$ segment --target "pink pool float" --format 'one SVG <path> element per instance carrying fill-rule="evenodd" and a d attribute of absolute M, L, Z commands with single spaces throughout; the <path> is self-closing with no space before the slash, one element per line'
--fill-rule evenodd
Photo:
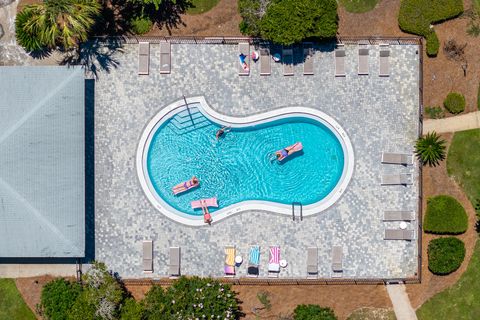
<path fill-rule="evenodd" d="M 173 187 L 172 190 L 175 195 L 185 192 L 193 188 L 198 187 L 200 182 L 197 177 L 193 176 L 190 180 L 183 182 Z"/>

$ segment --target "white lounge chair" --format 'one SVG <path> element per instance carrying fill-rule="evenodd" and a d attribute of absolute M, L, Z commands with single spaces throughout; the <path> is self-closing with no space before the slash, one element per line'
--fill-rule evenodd
<path fill-rule="evenodd" d="M 342 246 L 333 246 L 332 251 L 332 265 L 333 277 L 342 277 L 343 273 L 343 250 Z"/>
<path fill-rule="evenodd" d="M 280 247 L 278 246 L 271 246 L 269 249 L 269 257 L 268 272 L 268 276 L 271 277 L 278 277 L 280 270 Z"/>
<path fill-rule="evenodd" d="M 153 241 L 143 241 L 143 269 L 144 273 L 152 273 L 153 271 Z"/>
<path fill-rule="evenodd" d="M 390 74 L 390 62 L 389 64 L 390 51 L 389 44 L 380 44 L 379 61 L 379 76 L 384 77 L 388 77 Z"/>
<path fill-rule="evenodd" d="M 392 229 L 386 229 L 385 232 L 384 240 L 405 240 L 409 241 L 414 240 L 414 231 L 412 230 Z"/>
<path fill-rule="evenodd" d="M 175 278 L 180 276 L 180 264 L 181 252 L 180 247 L 171 247 L 169 251 L 169 260 L 170 258 L 169 265 L 169 272 L 170 278 Z"/>
<path fill-rule="evenodd" d="M 224 277 L 234 277 L 235 275 L 235 252 L 236 254 L 235 246 L 231 245 L 227 246 L 225 246 L 225 254 L 224 273 Z"/>
<path fill-rule="evenodd" d="M 293 55 L 293 49 L 283 49 L 282 52 L 282 62 L 283 66 L 284 76 L 293 76 L 294 74 Z"/>
<path fill-rule="evenodd" d="M 396 174 L 383 174 L 381 184 L 384 185 L 409 185 L 413 184 L 412 179 L 412 174 L 400 173 Z"/>
<path fill-rule="evenodd" d="M 310 43 L 309 45 L 305 45 L 304 50 L 303 48 L 304 57 L 303 74 L 306 75 L 313 75 L 314 73 L 314 62 L 313 49 Z"/>
<path fill-rule="evenodd" d="M 247 277 L 258 277 L 259 273 L 260 255 L 260 247 L 258 246 L 253 246 L 250 248 L 249 257 L 249 261 L 247 269 Z"/>
<path fill-rule="evenodd" d="M 149 73 L 150 50 L 150 46 L 149 42 L 139 42 L 139 46 L 138 67 L 138 74 L 141 75 L 148 75 Z"/>
<path fill-rule="evenodd" d="M 414 161 L 414 155 L 412 154 L 399 153 L 383 152 L 382 154 L 382 158 L 381 162 L 383 163 L 392 164 L 409 165 L 413 165 Z"/>
<path fill-rule="evenodd" d="M 335 64 L 335 76 L 338 77 L 342 77 L 346 76 L 345 69 L 345 58 L 346 54 L 344 45 L 342 44 L 338 44 L 337 47 L 334 52 Z"/>
<path fill-rule="evenodd" d="M 270 50 L 267 48 L 264 48 L 260 49 L 260 75 L 265 75 L 263 76 L 270 75 L 271 73 L 271 61 L 272 59 L 270 55 Z"/>
<path fill-rule="evenodd" d="M 245 57 L 245 61 L 247 65 L 247 68 L 245 68 L 239 63 L 237 58 L 238 70 L 238 74 L 242 76 L 248 76 L 250 73 L 250 65 L 249 61 L 250 57 L 250 46 L 248 42 L 246 43 L 239 43 L 238 46 L 238 53 L 239 55 L 243 54 Z"/>
<path fill-rule="evenodd" d="M 163 74 L 169 74 L 171 71 L 171 47 L 170 42 L 161 42 L 160 45 L 160 73 Z"/>
<path fill-rule="evenodd" d="M 307 278 L 317 278 L 318 274 L 318 248 L 316 247 L 312 247 L 307 249 Z"/>
<path fill-rule="evenodd" d="M 407 211 L 397 210 L 399 211 L 385 211 L 384 214 L 384 221 L 411 221 L 415 220 L 415 215 L 414 211 L 409 210 Z"/>
<path fill-rule="evenodd" d="M 369 73 L 369 63 L 368 65 L 369 50 L 366 43 L 359 43 L 358 52 L 358 74 L 361 75 L 368 75 Z"/>

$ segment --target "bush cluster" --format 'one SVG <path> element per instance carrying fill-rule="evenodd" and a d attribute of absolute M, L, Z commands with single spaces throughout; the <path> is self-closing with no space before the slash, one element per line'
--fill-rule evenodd
<path fill-rule="evenodd" d="M 424 231 L 429 233 L 442 234 L 460 234 L 465 232 L 468 226 L 468 218 L 464 208 L 455 198 L 445 195 L 438 195 L 427 200 L 427 209 L 424 221 Z"/>
<path fill-rule="evenodd" d="M 465 109 L 465 98 L 462 94 L 453 92 L 450 92 L 444 101 L 444 106 L 449 112 L 453 114 L 457 114 L 463 112 Z"/>
<path fill-rule="evenodd" d="M 252 36 L 260 36 L 277 44 L 286 45 L 291 45 L 302 41 L 309 38 L 326 39 L 335 37 L 338 28 L 337 3 L 335 0 L 273 0 L 266 4 L 263 2 L 252 0 L 239 0 L 239 9 L 243 20 L 240 24 L 240 29 L 242 33 Z"/>
<path fill-rule="evenodd" d="M 297 306 L 294 311 L 294 320 L 336 320 L 337 318 L 333 310 L 327 307 L 321 307 L 318 305 L 311 305 L 313 304 L 305 305 L 302 304 Z"/>
<path fill-rule="evenodd" d="M 461 14 L 464 9 L 462 0 L 439 0 L 435 1 L 425 0 L 402 0 L 401 2 L 398 20 L 399 26 L 403 31 L 425 37 L 427 41 L 427 52 L 429 56 L 436 56 L 439 48 L 438 39 L 434 31 L 430 29 L 430 25 L 436 23 L 444 21 L 455 17 Z"/>
<path fill-rule="evenodd" d="M 132 32 L 138 35 L 142 35 L 148 32 L 152 29 L 153 25 L 153 23 L 151 19 L 147 17 L 138 17 L 131 19 L 129 23 L 132 31 Z"/>
<path fill-rule="evenodd" d="M 230 285 L 224 284 L 210 278 L 190 277 L 192 278 L 181 277 L 165 290 L 160 286 L 152 286 L 142 301 L 136 302 L 128 293 L 123 285 L 113 276 L 108 272 L 105 265 L 100 263 L 94 263 L 93 267 L 82 278 L 84 286 L 62 279 L 55 280 L 45 285 L 42 291 L 41 304 L 37 307 L 43 317 L 50 320 L 63 319 L 73 320 L 106 319 L 146 320 L 197 319 L 237 319 L 239 315 L 239 307 L 236 295 L 232 290 Z"/>
<path fill-rule="evenodd" d="M 428 267 L 431 272 L 438 275 L 446 275 L 458 269 L 464 260 L 465 254 L 465 245 L 462 241 L 454 237 L 446 237 L 434 239 L 428 244 Z"/>

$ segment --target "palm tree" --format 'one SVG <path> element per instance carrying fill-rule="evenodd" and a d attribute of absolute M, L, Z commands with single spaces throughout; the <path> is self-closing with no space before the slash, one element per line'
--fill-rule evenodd
<path fill-rule="evenodd" d="M 429 133 L 424 137 L 418 139 L 416 143 L 415 150 L 417 157 L 422 164 L 427 164 L 430 166 L 438 166 L 439 162 L 445 159 L 445 151 L 446 147 L 445 144 L 445 140 L 441 139 L 439 135 L 434 131 Z"/>
<path fill-rule="evenodd" d="M 100 4 L 95 0 L 46 0 L 40 4 L 27 5 L 22 11 L 17 14 L 16 23 L 16 34 L 18 43 L 28 51 L 32 51 L 44 48 L 55 48 L 57 45 L 66 49 L 77 47 L 79 43 L 86 40 L 90 29 L 93 25 L 96 17 L 100 11 Z"/>

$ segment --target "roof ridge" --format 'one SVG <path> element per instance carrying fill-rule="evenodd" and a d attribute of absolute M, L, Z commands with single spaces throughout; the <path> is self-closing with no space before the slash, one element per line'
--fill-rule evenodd
<path fill-rule="evenodd" d="M 57 87 L 51 91 L 43 98 L 30 110 L 24 115 L 12 126 L 3 133 L 0 137 L 0 145 L 4 141 L 26 122 L 30 117 L 34 114 L 50 99 L 76 76 L 77 76 L 77 72 L 72 72 L 69 76 L 62 81 Z"/>
<path fill-rule="evenodd" d="M 52 233 L 56 235 L 63 243 L 81 252 L 83 251 L 74 243 L 67 238 L 55 225 L 50 222 L 50 220 L 43 216 L 43 214 L 37 209 L 26 199 L 20 194 L 16 190 L 0 177 L 0 186 L 2 186 L 14 196 L 18 200 L 24 205 L 26 209 L 30 211 L 37 221 L 45 226 L 52 231 Z"/>

